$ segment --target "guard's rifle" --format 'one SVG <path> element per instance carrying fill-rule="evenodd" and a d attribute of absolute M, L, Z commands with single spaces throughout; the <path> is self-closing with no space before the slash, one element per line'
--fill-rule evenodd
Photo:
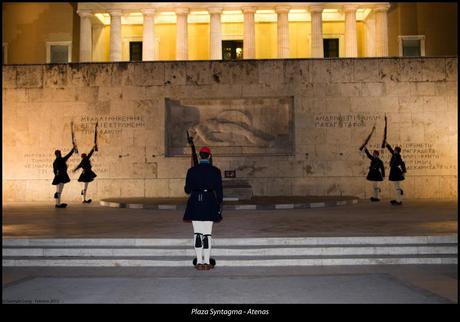
<path fill-rule="evenodd" d="M 74 147 L 76 153 L 78 153 L 78 150 L 75 137 L 74 129 L 73 125 L 73 121 L 71 121 L 71 132 L 72 140 L 72 144 Z"/>
<path fill-rule="evenodd" d="M 363 144 L 360 146 L 359 150 L 362 151 L 369 141 L 375 130 L 375 123 L 370 133 L 367 137 Z"/>
<path fill-rule="evenodd" d="M 187 132 L 186 130 L 188 144 L 190 144 L 191 148 L 191 153 L 192 151 L 191 158 L 191 162 L 192 166 L 197 166 L 198 164 L 198 157 L 197 155 L 195 146 L 193 141 L 193 137 L 190 136 L 187 129 Z"/>
<path fill-rule="evenodd" d="M 384 121 L 385 119 L 384 135 L 381 147 L 382 149 L 385 148 L 387 136 L 387 117 L 385 113 L 385 116 Z"/>
<path fill-rule="evenodd" d="M 95 148 L 94 148 L 96 152 L 98 151 L 97 144 L 97 134 L 98 122 L 97 120 L 95 127 L 94 142 Z"/>

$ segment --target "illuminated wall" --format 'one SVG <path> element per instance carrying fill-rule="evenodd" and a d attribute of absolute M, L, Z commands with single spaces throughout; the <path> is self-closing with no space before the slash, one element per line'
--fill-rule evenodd
<path fill-rule="evenodd" d="M 99 151 L 93 157 L 93 169 L 99 175 L 89 189 L 89 195 L 94 199 L 123 196 L 128 197 L 183 196 L 184 177 L 190 164 L 189 156 L 181 155 L 181 131 L 176 124 L 197 128 L 219 126 L 219 120 L 227 125 L 240 126 L 241 130 L 221 129 L 231 140 L 225 144 L 225 155 L 215 154 L 214 163 L 223 170 L 235 170 L 238 178 L 248 179 L 256 195 L 352 195 L 369 198 L 372 186 L 365 179 L 370 161 L 357 150 L 375 123 L 376 131 L 369 144 L 369 148 L 380 150 L 388 173 L 389 152 L 380 149 L 385 113 L 389 118 L 388 143 L 401 146 L 408 171 L 403 187 L 406 198 L 457 198 L 458 131 L 457 58 L 388 59 L 305 59 L 214 62 L 98 63 L 58 65 L 3 66 L 2 137 L 3 201 L 44 201 L 53 203 L 52 166 L 55 148 L 67 152 L 71 147 L 70 120 L 75 121 L 77 142 L 81 152 L 88 152 L 93 143 L 95 121 L 99 120 Z M 72 180 L 64 189 L 64 201 L 80 201 L 81 184 L 76 181 L 79 174 L 69 171 Z M 177 101 L 184 108 L 207 113 L 185 113 L 183 118 L 167 121 L 168 102 Z M 391 184 L 387 180 L 382 185 L 384 199 L 392 198 Z M 240 148 L 237 133 L 249 140 L 246 151 Z M 279 101 L 286 117 L 267 112 L 277 106 Z M 77 154 L 69 160 L 69 170 L 73 169 L 80 159 Z M 265 147 L 268 154 L 250 154 Z M 284 147 L 275 136 L 288 138 Z M 172 148 L 174 156 L 167 154 Z"/>
<path fill-rule="evenodd" d="M 73 41 L 74 24 L 74 20 L 78 19 L 70 2 L 52 3 L 54 2 L 38 3 L 31 2 L 19 3 L 6 3 L 2 2 L 2 41 L 8 45 L 8 64 L 38 64 L 46 62 L 46 42 Z M 77 61 L 78 45 L 73 51 L 72 61 Z"/>
<path fill-rule="evenodd" d="M 256 59 L 272 59 L 277 58 L 277 23 L 263 22 L 256 24 L 255 32 L 256 38 Z M 209 60 L 209 24 L 194 23 L 188 25 L 189 60 Z M 311 22 L 290 22 L 289 27 L 291 53 L 290 58 L 306 58 L 310 57 Z M 159 60 L 175 60 L 175 37 L 176 29 L 175 24 L 157 24 L 155 28 Z M 110 26 L 93 27 L 93 60 L 100 62 L 109 60 L 110 46 Z M 129 61 L 129 41 L 142 41 L 143 25 L 122 25 L 122 61 Z M 344 29 L 343 22 L 324 22 L 324 38 L 339 38 L 340 55 L 344 56 L 345 47 L 344 40 Z M 224 23 L 222 29 L 223 40 L 243 40 L 243 23 Z M 358 52 L 358 57 L 365 57 L 364 40 L 364 25 L 361 21 L 357 24 Z"/>
<path fill-rule="evenodd" d="M 8 64 L 33 64 L 46 62 L 46 41 L 72 41 L 72 62 L 79 60 L 79 27 L 80 19 L 77 13 L 75 3 L 27 2 L 23 3 L 3 2 L 2 7 L 3 26 L 2 31 L 2 41 L 7 44 Z M 457 55 L 457 4 L 453 2 L 432 2 L 430 3 L 392 3 L 388 16 L 389 56 L 399 56 L 398 35 L 426 35 L 426 56 Z M 289 21 L 289 29 L 291 58 L 310 58 L 310 39 L 311 29 L 310 22 Z M 189 56 L 191 60 L 209 59 L 209 23 L 189 23 Z M 256 58 L 276 58 L 276 22 L 256 22 Z M 155 26 L 159 47 L 157 55 L 159 60 L 175 60 L 175 23 L 157 23 Z M 93 22 L 93 61 L 100 62 L 109 60 L 110 26 L 105 26 L 94 17 Z M 125 42 L 123 46 L 123 59 L 128 60 L 127 48 L 129 39 L 142 40 L 142 25 L 123 24 L 122 31 Z M 344 33 L 344 21 L 323 21 L 323 29 L 326 37 L 340 37 L 341 51 L 343 55 Z M 226 22 L 222 24 L 223 39 L 243 39 L 243 24 L 239 22 Z M 358 57 L 366 57 L 366 29 L 364 21 L 357 21 Z"/>

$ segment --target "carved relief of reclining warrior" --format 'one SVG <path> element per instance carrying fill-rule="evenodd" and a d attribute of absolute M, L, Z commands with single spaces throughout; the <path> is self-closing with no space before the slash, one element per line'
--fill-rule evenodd
<path fill-rule="evenodd" d="M 247 143 L 259 146 L 269 146 L 271 142 L 275 140 L 275 136 L 274 136 L 254 127 L 250 116 L 241 111 L 235 110 L 223 110 L 218 116 L 210 118 L 193 126 L 189 129 L 190 133 L 198 139 L 202 140 L 203 143 L 210 145 L 222 145 L 223 142 L 226 145 L 238 145 L 242 143 L 239 139 L 242 137 L 246 139 Z"/>

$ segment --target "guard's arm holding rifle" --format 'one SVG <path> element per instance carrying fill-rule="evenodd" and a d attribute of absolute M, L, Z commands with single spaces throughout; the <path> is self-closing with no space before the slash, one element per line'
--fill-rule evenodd
<path fill-rule="evenodd" d="M 191 147 L 192 152 L 191 159 L 192 157 L 191 163 L 192 161 L 192 167 L 198 165 L 198 157 L 197 155 L 195 146 L 193 141 L 193 137 L 190 136 L 187 130 L 186 132 L 187 136 L 187 140 Z"/>
<path fill-rule="evenodd" d="M 63 157 L 64 161 L 67 161 L 70 157 L 76 150 L 76 149 L 75 145 L 70 152 L 66 155 Z"/>
<path fill-rule="evenodd" d="M 96 150 L 97 152 L 97 145 L 95 145 L 89 153 L 88 155 L 88 159 L 91 158 L 91 157 Z"/>
<path fill-rule="evenodd" d="M 367 156 L 370 160 L 373 160 L 373 157 L 368 150 L 366 146 L 364 149 L 364 150 Z"/>
<path fill-rule="evenodd" d="M 394 151 L 390 144 L 389 144 L 385 142 L 385 145 L 386 147 L 393 156 L 394 152 Z"/>

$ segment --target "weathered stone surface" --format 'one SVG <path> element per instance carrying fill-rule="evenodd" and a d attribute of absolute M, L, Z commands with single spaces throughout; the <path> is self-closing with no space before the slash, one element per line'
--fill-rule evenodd
<path fill-rule="evenodd" d="M 353 71 L 353 81 L 358 82 L 376 82 L 380 81 L 379 72 L 379 59 L 364 59 L 362 60 L 354 60 Z"/>
<path fill-rule="evenodd" d="M 361 83 L 342 83 L 337 85 L 338 92 L 338 96 L 346 96 L 344 97 L 351 96 L 365 96 L 363 95 L 362 94 L 362 87 Z M 336 96 L 334 92 L 331 96 Z"/>
<path fill-rule="evenodd" d="M 385 92 L 385 83 L 381 82 L 370 82 L 366 83 L 365 82 L 361 83 L 361 95 L 364 96 L 383 96 Z"/>
<path fill-rule="evenodd" d="M 400 65 L 399 63 L 400 71 L 400 81 L 423 81 L 424 79 L 423 75 L 423 71 L 426 60 L 415 58 L 410 59 L 404 58 L 406 59 L 400 59 Z"/>
<path fill-rule="evenodd" d="M 436 87 L 434 82 L 416 82 L 415 85 L 415 95 L 418 96 L 432 96 L 436 94 Z"/>
<path fill-rule="evenodd" d="M 186 66 L 186 85 L 195 85 L 197 86 L 202 85 L 206 85 L 214 83 L 214 80 L 211 73 L 211 62 L 189 62 Z"/>
<path fill-rule="evenodd" d="M 331 61 L 329 60 L 316 60 L 311 62 L 310 69 L 310 82 L 315 83 L 330 83 L 331 81 L 331 73 L 332 75 L 331 66 Z"/>
<path fill-rule="evenodd" d="M 259 73 L 258 69 L 259 65 L 257 61 L 247 61 L 246 64 L 241 64 L 234 62 L 230 62 L 228 65 L 228 72 L 230 72 L 232 76 L 232 84 L 242 84 L 240 85 L 249 84 L 254 84 L 258 83 L 259 79 Z"/>
<path fill-rule="evenodd" d="M 134 86 L 142 86 L 163 85 L 165 81 L 165 65 L 161 63 L 156 63 L 147 62 L 143 63 L 132 63 L 128 65 L 128 77 L 127 84 Z"/>
<path fill-rule="evenodd" d="M 270 60 L 266 61 L 265 60 L 257 62 L 259 66 L 258 71 L 259 74 L 258 79 L 260 84 L 265 84 L 272 87 L 278 87 L 284 83 L 284 68 L 284 62 L 281 60 Z"/>
<path fill-rule="evenodd" d="M 34 65 L 30 66 L 16 66 L 16 84 L 17 88 L 43 88 L 43 65 Z"/>
<path fill-rule="evenodd" d="M 331 82 L 336 82 L 340 83 L 351 82 L 353 81 L 353 69 L 354 61 L 351 59 L 342 59 L 338 60 L 331 60 L 330 64 L 331 76 Z"/>
<path fill-rule="evenodd" d="M 378 64 L 379 68 L 379 77 L 380 81 L 384 81 L 385 82 L 389 81 L 393 82 L 397 82 L 401 81 L 400 60 L 398 59 L 381 59 Z"/>
<path fill-rule="evenodd" d="M 9 89 L 16 88 L 16 76 L 17 70 L 12 68 L 9 68 L 5 69 L 5 67 L 2 71 L 2 88 L 7 88 Z"/>
<path fill-rule="evenodd" d="M 446 62 L 445 58 L 431 58 L 433 59 L 426 60 L 424 61 L 423 68 L 423 76 L 422 81 L 431 82 L 441 81 L 445 81 L 446 79 Z"/>
<path fill-rule="evenodd" d="M 186 63 L 184 62 L 168 62 L 164 63 L 164 86 L 185 85 L 186 83 Z"/>
<path fill-rule="evenodd" d="M 301 83 L 310 83 L 310 74 L 311 62 L 307 60 L 295 61 L 297 60 L 283 60 L 284 64 L 284 82 L 287 84 L 293 85 Z"/>
<path fill-rule="evenodd" d="M 55 65 L 44 65 L 44 87 L 58 88 L 62 88 L 67 86 L 68 80 L 68 71 L 67 73 L 68 66 L 64 64 L 59 64 Z"/>
<path fill-rule="evenodd" d="M 458 80 L 458 59 L 456 58 L 446 58 L 446 80 L 449 81 L 453 81 L 457 82 Z"/>
<path fill-rule="evenodd" d="M 369 150 L 379 150 L 388 172 L 389 152 L 380 147 L 383 131 L 384 114 L 388 117 L 388 143 L 401 146 L 408 171 L 403 186 L 406 198 L 457 198 L 458 133 L 457 58 L 387 58 L 382 59 L 302 59 L 250 61 L 168 62 L 52 65 L 42 66 L 3 66 L 3 192 L 4 201 L 51 201 L 56 187 L 51 186 L 53 151 L 60 148 L 66 153 L 71 147 L 70 121 L 74 121 L 76 138 L 80 152 L 89 152 L 93 144 L 95 123 L 98 122 L 98 151 L 92 158 L 93 168 L 98 176 L 90 186 L 89 193 L 94 200 L 109 197 L 172 197 L 185 196 L 183 189 L 186 170 L 190 167 L 190 151 L 183 128 L 217 120 L 216 129 L 206 128 L 211 136 L 226 133 L 227 137 L 217 144 L 196 137 L 197 148 L 209 144 L 214 153 L 214 164 L 224 170 L 236 170 L 237 178 L 250 181 L 255 195 L 354 195 L 368 199 L 372 191 L 369 182 L 365 180 L 370 160 L 358 149 L 375 123 L 376 130 L 368 145 Z M 80 173 L 68 172 L 72 180 L 65 188 L 65 201 L 80 201 L 81 184 L 76 181 Z M 179 113 L 171 119 L 166 99 L 178 101 L 190 111 L 196 108 L 198 113 Z M 382 183 L 382 198 L 393 198 L 393 188 L 389 181 Z M 289 138 L 286 142 L 268 143 L 267 138 L 283 134 Z M 180 154 L 174 157 L 167 151 L 171 142 L 177 142 Z M 81 160 L 78 154 L 68 160 L 69 171 Z M 239 129 L 223 131 L 220 126 L 238 125 Z"/>

